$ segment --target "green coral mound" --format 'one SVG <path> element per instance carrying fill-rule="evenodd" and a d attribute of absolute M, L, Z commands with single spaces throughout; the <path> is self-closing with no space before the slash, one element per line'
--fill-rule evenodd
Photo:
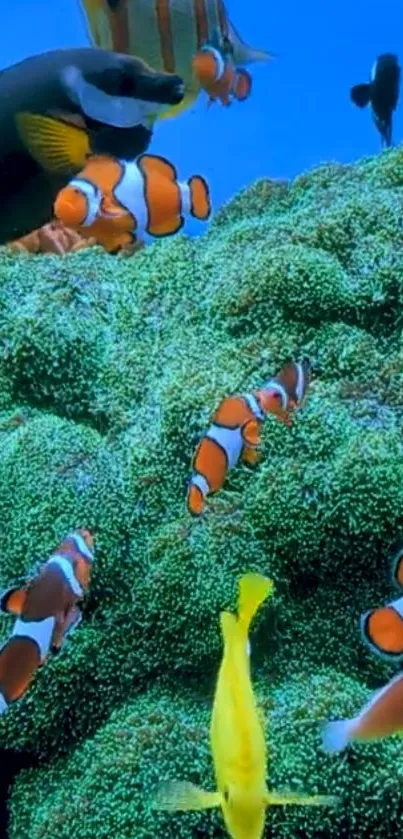
<path fill-rule="evenodd" d="M 11 797 L 11 839 L 83 839 L 94 836 L 173 835 L 225 836 L 219 813 L 165 816 L 149 812 L 145 804 L 152 784 L 162 777 L 179 777 L 213 787 L 208 745 L 208 720 L 222 647 L 218 619 L 220 609 L 236 606 L 237 578 L 250 569 L 274 577 L 276 594 L 262 610 L 252 637 L 254 674 L 264 710 L 268 712 L 269 787 L 341 795 L 339 810 L 281 808 L 268 812 L 268 834 L 287 838 L 395 836 L 401 827 L 399 739 L 353 748 L 341 757 L 326 757 L 320 746 L 320 726 L 327 718 L 355 714 L 370 693 L 392 676 L 392 669 L 369 654 L 359 640 L 359 614 L 395 596 L 388 582 L 389 559 L 403 537 L 402 337 L 403 263 L 401 224 L 403 201 L 403 150 L 396 149 L 354 166 L 325 165 L 286 184 L 261 180 L 220 210 L 206 235 L 195 242 L 182 236 L 156 244 L 128 259 L 113 258 L 97 249 L 65 256 L 29 257 L 0 252 L 0 581 L 5 586 L 28 573 L 72 527 L 87 526 L 95 531 L 96 562 L 82 624 L 67 642 L 63 653 L 40 669 L 28 694 L 0 719 L 1 745 L 35 751 L 45 766 L 20 775 Z M 263 458 L 254 470 L 238 466 L 199 522 L 189 518 L 184 504 L 193 451 L 221 397 L 258 386 L 290 356 L 310 355 L 317 374 L 291 430 L 269 417 L 263 432 Z M 3 640 L 9 635 L 11 618 L 4 616 L 0 624 Z"/>

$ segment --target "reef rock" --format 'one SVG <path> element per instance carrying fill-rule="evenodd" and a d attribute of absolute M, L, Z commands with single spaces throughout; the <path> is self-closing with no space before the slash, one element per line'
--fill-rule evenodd
<path fill-rule="evenodd" d="M 341 795 L 340 809 L 281 808 L 268 810 L 266 835 L 294 839 L 320 836 L 382 839 L 402 831 L 402 763 L 400 738 L 350 749 L 341 756 L 327 756 L 321 748 L 320 727 L 326 718 L 355 714 L 371 691 L 383 685 L 394 671 L 367 652 L 359 638 L 359 614 L 393 596 L 388 583 L 389 558 L 403 537 L 403 342 L 403 149 L 396 149 L 353 166 L 324 165 L 288 184 L 261 180 L 220 210 L 206 235 L 195 241 L 182 236 L 155 244 L 124 261 L 93 248 L 69 255 L 31 258 L 0 251 L 0 581 L 5 586 L 46 555 L 71 527 L 87 526 L 95 531 L 96 560 L 83 622 L 60 655 L 40 670 L 29 693 L 0 720 L 0 745 L 33 750 L 44 766 L 20 773 L 11 796 L 11 839 L 92 839 L 96 836 L 178 839 L 227 836 L 219 813 L 160 815 L 148 810 L 148 795 L 159 778 L 181 778 L 214 787 L 208 744 L 208 723 L 221 648 L 218 611 L 235 606 L 238 576 L 250 569 L 275 579 L 275 596 L 262 611 L 251 637 L 253 678 L 267 721 L 269 787 Z M 312 357 L 318 374 L 291 431 L 269 416 L 264 427 L 263 459 L 255 469 L 235 468 L 202 521 L 189 520 L 185 506 L 186 483 L 195 446 L 219 400 L 230 392 L 258 386 L 290 355 Z M 4 640 L 11 626 L 5 616 L 0 624 Z"/>

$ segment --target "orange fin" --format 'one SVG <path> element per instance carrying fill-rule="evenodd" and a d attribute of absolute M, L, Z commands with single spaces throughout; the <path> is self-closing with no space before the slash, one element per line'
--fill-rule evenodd
<path fill-rule="evenodd" d="M 27 590 L 24 586 L 23 588 L 11 587 L 3 592 L 0 599 L 0 610 L 3 612 L 18 615 L 22 613 L 27 595 Z"/>
<path fill-rule="evenodd" d="M 245 68 L 240 68 L 237 70 L 233 94 L 235 98 L 239 101 L 244 101 L 251 95 L 252 87 L 252 76 Z"/>
<path fill-rule="evenodd" d="M 263 456 L 261 452 L 253 448 L 244 447 L 243 449 L 241 458 L 243 463 L 253 466 L 261 460 Z"/>
<path fill-rule="evenodd" d="M 205 505 L 205 501 L 202 493 L 199 487 L 192 484 L 189 487 L 187 498 L 187 504 L 189 512 L 194 516 L 199 517 L 202 513 Z"/>
<path fill-rule="evenodd" d="M 146 175 L 154 174 L 167 179 L 174 183 L 177 183 L 177 173 L 175 167 L 165 158 L 161 156 L 144 154 L 137 159 L 137 164 L 142 172 Z"/>
<path fill-rule="evenodd" d="M 403 657 L 403 618 L 401 612 L 403 612 L 403 598 L 400 599 L 383 607 L 366 612 L 361 618 L 360 625 L 363 639 L 369 648 L 378 655 L 383 658 L 396 661 Z"/>
<path fill-rule="evenodd" d="M 52 638 L 51 651 L 53 654 L 59 651 L 63 646 L 66 639 L 76 628 L 82 620 L 82 613 L 78 606 L 75 603 L 67 612 L 64 616 L 58 616 L 54 632 Z"/>
<path fill-rule="evenodd" d="M 200 220 L 207 220 L 211 213 L 211 204 L 208 184 L 202 176 L 192 176 L 188 181 L 191 201 L 190 202 L 192 216 Z"/>
<path fill-rule="evenodd" d="M 252 446 L 256 446 L 261 443 L 261 439 L 259 434 L 259 430 L 261 425 L 257 420 L 253 419 L 246 422 L 241 429 L 241 433 L 244 440 L 248 445 Z"/>

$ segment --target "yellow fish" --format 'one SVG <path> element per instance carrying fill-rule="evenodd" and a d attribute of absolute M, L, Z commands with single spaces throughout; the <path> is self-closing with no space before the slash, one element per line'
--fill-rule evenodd
<path fill-rule="evenodd" d="M 211 720 L 210 741 L 216 777 L 217 791 L 213 792 L 206 791 L 191 783 L 175 781 L 164 783 L 158 787 L 152 805 L 154 809 L 171 811 L 200 810 L 217 807 L 221 807 L 226 827 L 232 839 L 261 839 L 264 829 L 266 807 L 272 805 L 331 805 L 336 803 L 336 797 L 319 795 L 307 796 L 291 793 L 278 793 L 269 791 L 266 784 L 266 746 L 265 736 L 251 682 L 248 633 L 251 622 L 261 604 L 273 593 L 273 581 L 255 573 L 249 573 L 240 578 L 239 588 L 238 617 L 225 611 L 220 614 L 221 629 L 224 641 L 224 652 L 218 676 Z"/>
<path fill-rule="evenodd" d="M 251 94 L 252 76 L 243 68 L 252 63 L 266 61 L 274 57 L 268 52 L 250 47 L 241 38 L 229 18 L 223 0 L 79 0 L 90 40 L 93 45 L 122 54 L 139 56 L 150 67 L 179 75 L 185 84 L 185 96 L 181 103 L 157 113 L 158 120 L 177 115 L 193 103 L 203 88 L 212 100 L 219 99 L 226 105 L 233 98 L 243 101 Z"/>

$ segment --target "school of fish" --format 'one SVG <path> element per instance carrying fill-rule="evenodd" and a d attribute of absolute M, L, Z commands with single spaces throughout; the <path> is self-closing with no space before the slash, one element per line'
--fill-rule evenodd
<path fill-rule="evenodd" d="M 21 239 L 51 222 L 76 232 L 79 240 L 95 240 L 111 255 L 142 242 L 145 236 L 157 238 L 178 234 L 189 215 L 205 223 L 212 215 L 210 187 L 201 173 L 180 181 L 176 166 L 164 157 L 148 153 L 156 121 L 176 117 L 191 106 L 200 94 L 225 108 L 248 99 L 254 90 L 250 65 L 274 58 L 269 51 L 248 46 L 235 29 L 222 0 L 79 0 L 91 47 L 54 50 L 33 56 L 0 72 L 2 131 L 0 137 L 0 244 Z M 157 810 L 192 811 L 219 808 L 231 839 L 262 839 L 267 808 L 273 806 L 338 806 L 338 797 L 325 794 L 303 794 L 287 790 L 271 791 L 267 785 L 267 731 L 252 687 L 249 630 L 259 608 L 274 594 L 274 581 L 250 571 L 240 577 L 237 615 L 224 610 L 220 614 L 223 654 L 217 677 L 210 724 L 210 747 L 217 789 L 209 792 L 186 780 L 166 780 L 155 790 L 151 805 Z M 84 616 L 94 557 L 94 534 L 83 526 L 69 533 L 24 583 L 11 585 L 0 596 L 0 611 L 15 618 L 11 633 L 0 650 L 0 715 L 26 694 L 47 659 L 62 651 Z M 188 515 L 200 521 L 213 514 L 207 498 L 222 490 L 232 469 L 245 466 L 258 468 L 263 455 L 262 430 L 270 415 L 291 429 L 295 412 L 303 410 L 314 371 L 310 359 L 288 359 L 270 378 L 249 392 L 224 394 L 195 450 L 184 502 Z M 377 740 L 403 731 L 403 674 L 398 673 L 349 720 L 329 720 L 320 732 L 324 749 L 336 754 L 355 742 Z M 386 53 L 377 56 L 368 82 L 354 85 L 350 92 L 351 101 L 359 108 L 369 107 L 383 147 L 393 143 L 393 116 L 399 101 L 400 71 L 397 55 Z M 403 661 L 403 548 L 395 557 L 390 575 L 401 596 L 385 605 L 368 610 L 360 619 L 361 637 L 369 650 L 389 662 Z"/>

